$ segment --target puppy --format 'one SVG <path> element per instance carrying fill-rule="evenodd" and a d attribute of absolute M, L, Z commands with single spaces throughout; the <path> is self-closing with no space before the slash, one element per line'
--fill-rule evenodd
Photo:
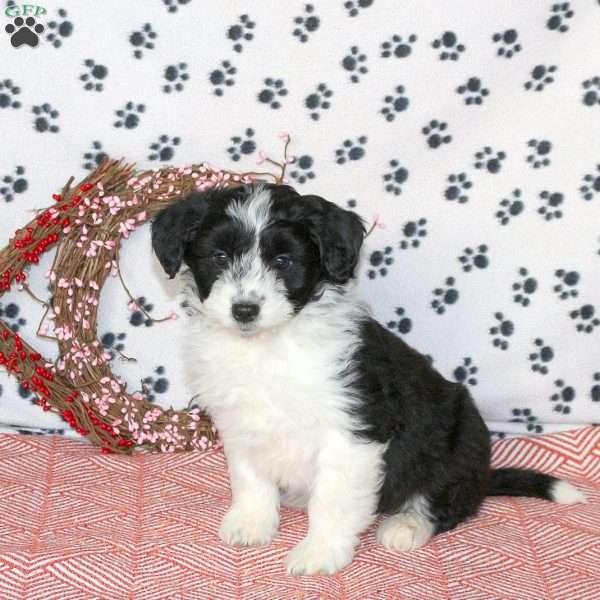
<path fill-rule="evenodd" d="M 181 268 L 186 307 L 192 315 L 187 336 L 189 367 L 195 393 L 219 430 L 228 465 L 233 501 L 221 524 L 219 534 L 224 543 L 240 545 L 267 544 L 278 532 L 280 504 L 307 508 L 309 520 L 308 534 L 285 558 L 289 574 L 333 574 L 351 562 L 360 536 L 381 512 L 387 515 L 377 529 L 377 540 L 392 551 L 418 549 L 435 534 L 449 530 L 476 513 L 486 495 L 532 496 L 565 504 L 585 501 L 583 494 L 566 482 L 530 470 L 490 469 L 490 435 L 465 386 L 445 380 L 423 356 L 375 321 L 354 294 L 355 272 L 365 231 L 359 216 L 317 196 L 301 195 L 289 186 L 258 184 L 192 194 L 158 213 L 152 225 L 152 246 L 163 268 L 172 279 Z"/>

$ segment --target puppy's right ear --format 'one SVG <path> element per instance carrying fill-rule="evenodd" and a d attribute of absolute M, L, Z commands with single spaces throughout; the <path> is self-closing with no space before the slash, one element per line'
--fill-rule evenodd
<path fill-rule="evenodd" d="M 181 266 L 186 246 L 194 237 L 206 215 L 208 204 L 207 194 L 195 193 L 171 205 L 157 213 L 152 223 L 152 245 L 155 253 L 166 273 L 173 279 Z"/>

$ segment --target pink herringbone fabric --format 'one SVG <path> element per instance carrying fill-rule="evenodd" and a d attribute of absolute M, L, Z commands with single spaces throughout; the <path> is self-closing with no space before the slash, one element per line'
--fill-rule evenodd
<path fill-rule="evenodd" d="M 568 479 L 586 492 L 590 501 L 585 505 L 561 506 L 535 499 L 517 498 L 488 498 L 478 517 L 435 539 L 420 550 L 393 555 L 375 542 L 374 527 L 364 534 L 354 562 L 335 577 L 291 577 L 284 574 L 284 556 L 305 534 L 308 522 L 305 513 L 283 509 L 280 532 L 272 544 L 259 548 L 234 548 L 224 545 L 217 536 L 218 525 L 231 500 L 223 451 L 168 455 L 104 456 L 92 445 L 59 437 L 0 436 L 0 596 L 1 600 L 182 599 L 314 599 L 521 600 L 600 600 L 600 426 L 562 433 L 498 441 L 493 448 L 495 466 L 529 466 Z"/>

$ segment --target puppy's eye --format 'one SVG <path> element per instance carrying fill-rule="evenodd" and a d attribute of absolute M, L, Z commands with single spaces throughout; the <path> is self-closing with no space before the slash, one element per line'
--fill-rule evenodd
<path fill-rule="evenodd" d="M 215 264 L 219 266 L 224 266 L 228 264 L 229 258 L 227 254 L 225 252 L 221 251 L 217 251 L 212 254 L 212 259 Z"/>
<path fill-rule="evenodd" d="M 272 262 L 273 266 L 279 270 L 285 270 L 289 268 L 292 262 L 289 256 L 285 255 L 279 255 L 274 258 Z"/>

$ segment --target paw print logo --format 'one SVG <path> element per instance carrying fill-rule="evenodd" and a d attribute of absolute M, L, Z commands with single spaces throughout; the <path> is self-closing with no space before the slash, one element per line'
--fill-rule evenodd
<path fill-rule="evenodd" d="M 582 101 L 585 106 L 591 107 L 596 105 L 600 105 L 600 76 L 596 76 L 592 78 L 582 82 L 582 86 L 584 90 L 584 95 Z"/>
<path fill-rule="evenodd" d="M 412 329 L 412 320 L 406 316 L 406 310 L 402 307 L 398 307 L 395 311 L 396 316 L 396 320 L 389 321 L 387 324 L 388 328 L 389 328 L 401 334 L 408 334 Z"/>
<path fill-rule="evenodd" d="M 234 75 L 236 74 L 237 70 L 227 59 L 221 62 L 220 67 L 212 71 L 209 75 L 209 81 L 214 87 L 214 94 L 217 96 L 223 96 L 225 87 L 232 87 L 235 83 Z"/>
<path fill-rule="evenodd" d="M 33 106 L 32 111 L 35 116 L 33 123 L 35 130 L 39 132 L 46 132 L 57 133 L 60 128 L 55 122 L 59 116 L 59 112 L 52 107 L 49 103 L 45 103 L 39 106 Z"/>
<path fill-rule="evenodd" d="M 544 87 L 554 82 L 554 74 L 557 70 L 557 65 L 552 65 L 548 66 L 540 64 L 535 66 L 532 70 L 530 79 L 524 84 L 525 89 L 538 92 L 543 91 Z"/>
<path fill-rule="evenodd" d="M 593 375 L 593 381 L 595 382 L 592 386 L 590 390 L 590 397 L 593 402 L 600 402 L 600 372 L 595 372 Z"/>
<path fill-rule="evenodd" d="M 452 139 L 451 135 L 446 133 L 448 126 L 446 122 L 435 120 L 431 120 L 426 126 L 422 128 L 422 133 L 426 138 L 426 142 L 431 149 L 438 149 L 441 145 L 450 143 Z"/>
<path fill-rule="evenodd" d="M 107 67 L 103 65 L 95 63 L 95 61 L 91 59 L 85 59 L 84 64 L 88 71 L 80 75 L 80 80 L 84 82 L 83 89 L 89 91 L 103 91 L 103 85 L 102 81 L 107 77 L 108 73 Z"/>
<path fill-rule="evenodd" d="M 499 33 L 495 33 L 492 37 L 493 42 L 500 45 L 497 50 L 497 55 L 504 58 L 509 59 L 515 54 L 521 51 L 522 47 L 518 42 L 518 32 L 514 29 L 510 29 Z"/>
<path fill-rule="evenodd" d="M 437 50 L 441 50 L 439 54 L 439 59 L 443 61 L 448 60 L 457 61 L 466 48 L 463 44 L 459 43 L 456 34 L 451 31 L 445 31 L 441 36 L 432 42 L 432 47 Z"/>
<path fill-rule="evenodd" d="M 366 65 L 367 58 L 366 54 L 360 52 L 358 46 L 352 46 L 350 49 L 350 53 L 345 56 L 342 61 L 342 67 L 351 74 L 349 79 L 353 83 L 358 83 L 360 80 L 360 76 L 368 73 L 368 69 Z"/>
<path fill-rule="evenodd" d="M 467 177 L 466 173 L 463 172 L 449 175 L 447 179 L 448 185 L 444 192 L 445 199 L 449 201 L 456 201 L 460 204 L 468 202 L 468 196 L 466 192 L 471 189 L 473 184 Z"/>
<path fill-rule="evenodd" d="M 169 388 L 169 380 L 164 376 L 166 371 L 164 366 L 158 366 L 152 375 L 145 377 L 142 381 L 142 390 L 148 401 L 153 402 L 156 398 L 156 394 L 164 394 Z"/>
<path fill-rule="evenodd" d="M 571 409 L 569 405 L 576 397 L 576 393 L 574 388 L 565 384 L 564 380 L 558 379 L 553 383 L 557 391 L 550 396 L 550 400 L 555 403 L 553 410 L 565 415 L 570 413 Z"/>
<path fill-rule="evenodd" d="M 409 105 L 409 99 L 404 95 L 405 89 L 403 85 L 398 85 L 395 89 L 396 95 L 388 95 L 384 97 L 384 105 L 380 112 L 388 122 L 393 122 L 397 114 L 406 110 Z"/>
<path fill-rule="evenodd" d="M 67 19 L 67 11 L 61 8 L 57 12 L 59 19 L 50 21 L 48 25 L 49 32 L 46 36 L 46 40 L 51 43 L 53 47 L 60 48 L 65 38 L 69 37 L 72 33 L 74 28 L 73 24 Z"/>
<path fill-rule="evenodd" d="M 306 4 L 304 8 L 304 15 L 293 18 L 297 28 L 293 29 L 293 34 L 300 42 L 304 43 L 308 41 L 310 33 L 314 33 L 320 26 L 320 19 L 314 14 L 314 6 L 311 4 Z"/>
<path fill-rule="evenodd" d="M 140 117 L 145 111 L 145 105 L 141 104 L 135 104 L 131 101 L 126 103 L 123 109 L 116 110 L 115 113 L 118 118 L 114 123 L 114 127 L 119 128 L 134 129 L 139 125 Z"/>
<path fill-rule="evenodd" d="M 579 308 L 570 312 L 569 315 L 575 322 L 577 332 L 592 333 L 597 326 L 600 325 L 600 319 L 596 315 L 596 308 L 590 304 L 584 304 Z"/>
<path fill-rule="evenodd" d="M 266 87 L 261 90 L 258 95 L 259 102 L 266 104 L 272 109 L 279 109 L 281 106 L 279 99 L 287 95 L 288 91 L 285 87 L 284 81 L 280 79 L 267 78 L 263 81 Z"/>
<path fill-rule="evenodd" d="M 100 340 L 104 348 L 108 354 L 110 354 L 112 360 L 114 359 L 117 353 L 122 356 L 125 348 L 125 344 L 123 343 L 127 335 L 123 332 L 118 333 L 108 332 L 103 334 Z"/>
<path fill-rule="evenodd" d="M 559 192 L 552 192 L 545 190 L 540 193 L 540 197 L 543 201 L 543 206 L 539 207 L 537 212 L 544 217 L 545 221 L 549 221 L 553 219 L 560 219 L 563 215 L 562 211 L 558 207 L 562 206 L 564 199 L 564 195 Z"/>
<path fill-rule="evenodd" d="M 577 286 L 580 280 L 580 276 L 578 272 L 574 271 L 570 271 L 563 269 L 559 269 L 555 271 L 555 276 L 560 282 L 553 286 L 553 291 L 556 293 L 560 300 L 566 300 L 570 298 L 574 298 L 578 296 Z"/>
<path fill-rule="evenodd" d="M 336 162 L 338 164 L 344 164 L 348 161 L 354 161 L 359 160 L 365 156 L 365 146 L 367 142 L 367 136 L 361 136 L 355 141 L 348 139 L 344 140 L 341 147 L 335 150 Z"/>
<path fill-rule="evenodd" d="M 532 414 L 530 408 L 513 408 L 512 411 L 513 418 L 509 421 L 516 423 L 522 423 L 526 424 L 526 428 L 528 432 L 535 433 L 543 433 L 543 426 L 537 423 L 537 417 Z"/>
<path fill-rule="evenodd" d="M 143 50 L 151 50 L 155 48 L 154 40 L 157 38 L 157 34 L 153 31 L 152 27 L 149 23 L 145 23 L 140 31 L 135 31 L 130 35 L 129 40 L 130 44 L 135 48 L 133 55 L 136 59 L 143 59 Z"/>
<path fill-rule="evenodd" d="M 459 383 L 474 386 L 479 382 L 475 376 L 478 372 L 478 368 L 474 365 L 471 357 L 466 357 L 462 359 L 462 364 L 455 368 L 453 372 L 454 379 Z"/>
<path fill-rule="evenodd" d="M 456 90 L 456 92 L 464 97 L 464 101 L 466 105 L 481 105 L 486 97 L 489 95 L 489 90 L 483 86 L 481 79 L 477 77 L 470 77 L 465 84 L 460 85 Z"/>
<path fill-rule="evenodd" d="M 250 155 L 256 151 L 256 144 L 253 138 L 255 134 L 254 130 L 248 127 L 245 131 L 243 136 L 235 136 L 231 137 L 232 146 L 226 149 L 227 151 L 233 161 L 239 161 L 242 155 Z"/>
<path fill-rule="evenodd" d="M 600 195 L 600 164 L 597 164 L 595 172 L 586 174 L 583 178 L 583 184 L 579 189 L 581 193 L 584 200 L 589 201 L 593 199 L 597 194 Z"/>
<path fill-rule="evenodd" d="M 446 312 L 447 307 L 456 303 L 459 298 L 459 292 L 454 286 L 456 282 L 454 276 L 446 278 L 442 287 L 436 288 L 432 291 L 434 298 L 431 303 L 431 306 L 436 313 L 441 315 Z"/>
<path fill-rule="evenodd" d="M 132 313 L 129 320 L 130 324 L 137 327 L 143 325 L 149 327 L 153 325 L 153 320 L 146 315 L 140 308 L 148 314 L 153 311 L 153 304 L 147 302 L 146 298 L 142 296 L 137 298 L 135 302 L 132 302 L 127 306 Z"/>
<path fill-rule="evenodd" d="M 427 233 L 426 224 L 427 226 L 427 218 L 421 218 L 415 221 L 409 221 L 403 226 L 402 231 L 405 239 L 401 240 L 399 246 L 402 250 L 419 247 L 421 242 L 421 238 L 426 237 Z"/>
<path fill-rule="evenodd" d="M 312 169 L 314 161 L 312 157 L 308 155 L 302 155 L 296 160 L 295 164 L 296 168 L 290 172 L 290 177 L 300 184 L 304 184 L 308 180 L 314 179 L 315 175 Z"/>
<path fill-rule="evenodd" d="M 400 164 L 399 160 L 393 159 L 388 163 L 391 170 L 383 175 L 383 179 L 385 183 L 385 191 L 393 194 L 397 196 L 402 193 L 402 185 L 407 181 L 409 174 L 408 170 Z"/>
<path fill-rule="evenodd" d="M 389 246 L 382 251 L 379 250 L 372 252 L 369 258 L 369 262 L 372 268 L 367 271 L 367 276 L 371 279 L 375 279 L 378 275 L 383 277 L 387 275 L 389 266 L 393 264 L 394 260 L 392 256 L 393 248 Z"/>
<path fill-rule="evenodd" d="M 365 9 L 369 7 L 373 4 L 374 0 L 349 0 L 344 3 L 344 7 L 347 11 L 349 17 L 355 17 L 359 15 L 361 9 Z"/>
<path fill-rule="evenodd" d="M 458 261 L 463 265 L 462 267 L 463 271 L 468 272 L 472 271 L 474 266 L 479 269 L 486 269 L 489 265 L 489 260 L 487 255 L 488 249 L 487 245 L 483 244 L 478 246 L 474 249 L 470 247 L 465 248 L 463 254 L 458 257 Z"/>
<path fill-rule="evenodd" d="M 569 30 L 568 21 L 574 16 L 574 12 L 570 7 L 570 2 L 564 2 L 562 3 L 552 4 L 550 17 L 548 19 L 546 25 L 550 31 L 555 31 L 563 33 Z"/>
<path fill-rule="evenodd" d="M 528 269 L 521 267 L 518 272 L 521 279 L 512 284 L 512 288 L 515 293 L 513 296 L 513 301 L 518 304 L 524 307 L 528 306 L 531 302 L 530 297 L 538 289 L 538 283 L 536 279 L 530 276 Z"/>
<path fill-rule="evenodd" d="M 405 38 L 398 34 L 394 34 L 390 40 L 386 41 L 381 44 L 381 58 L 389 58 L 393 56 L 397 58 L 407 58 L 412 52 L 412 47 L 417 40 L 417 36 L 413 33 Z"/>
<path fill-rule="evenodd" d="M 496 323 L 489 330 L 489 332 L 492 337 L 493 346 L 503 350 L 507 350 L 509 346 L 508 338 L 513 335 L 515 329 L 514 324 L 511 320 L 505 318 L 504 314 L 501 312 L 496 312 L 494 316 Z"/>
<path fill-rule="evenodd" d="M 532 139 L 527 142 L 527 146 L 531 149 L 530 154 L 527 155 L 526 160 L 532 168 L 538 169 L 539 168 L 548 166 L 551 162 L 549 156 L 548 156 L 552 148 L 551 142 L 547 140 L 542 140 Z"/>
<path fill-rule="evenodd" d="M 507 225 L 511 219 L 521 214 L 522 214 L 525 205 L 521 197 L 521 190 L 517 188 L 512 193 L 511 198 L 505 198 L 500 201 L 498 209 L 495 215 L 501 225 Z"/>
<path fill-rule="evenodd" d="M 169 13 L 173 13 L 177 12 L 177 11 L 180 5 L 181 6 L 188 4 L 191 0 L 162 0 L 164 5 L 166 6 Z"/>
<path fill-rule="evenodd" d="M 305 99 L 304 103 L 306 107 L 310 112 L 311 119 L 315 120 L 319 120 L 321 110 L 328 110 L 331 106 L 331 99 L 333 93 L 326 84 L 320 83 L 317 87 L 315 92 L 308 95 Z"/>
<path fill-rule="evenodd" d="M 183 91 L 185 82 L 188 81 L 189 77 L 187 70 L 187 64 L 183 62 L 171 65 L 168 65 L 165 69 L 163 77 L 167 82 L 162 88 L 164 93 L 170 93 L 174 91 L 179 92 Z"/>
<path fill-rule="evenodd" d="M 554 357 L 554 352 L 552 348 L 546 344 L 542 338 L 535 338 L 534 343 L 535 348 L 533 352 L 528 355 L 528 360 L 531 364 L 530 367 L 532 371 L 544 375 L 548 374 L 548 363 L 552 361 Z"/>
<path fill-rule="evenodd" d="M 12 23 L 7 24 L 5 27 L 5 32 L 11 36 L 10 39 L 11 45 L 16 48 L 25 45 L 32 47 L 36 47 L 39 42 L 39 36 L 45 29 L 43 25 L 35 22 L 37 21 L 32 17 L 28 17 L 25 19 L 19 16 L 14 19 Z"/>
<path fill-rule="evenodd" d="M 158 140 L 150 145 L 150 153 L 147 158 L 151 161 L 159 161 L 164 162 L 172 160 L 175 153 L 175 149 L 180 143 L 181 139 L 177 136 L 173 137 L 172 138 L 165 134 L 159 136 Z"/>
<path fill-rule="evenodd" d="M 91 150 L 83 154 L 84 161 L 83 168 L 90 171 L 94 169 L 98 166 L 104 161 L 108 159 L 108 154 L 103 151 L 101 141 L 93 141 Z"/>
<path fill-rule="evenodd" d="M 8 79 L 0 81 L 0 109 L 8 108 L 17 109 L 21 107 L 21 102 L 16 98 L 21 92 L 20 88 L 13 84 L 12 80 Z"/>
<path fill-rule="evenodd" d="M 476 169 L 485 170 L 492 174 L 496 174 L 501 171 L 503 161 L 505 160 L 506 156 L 505 152 L 495 152 L 490 146 L 486 146 L 480 151 L 475 153 L 475 161 L 474 166 Z"/>
<path fill-rule="evenodd" d="M 1 302 L 0 305 L 0 318 L 4 319 L 11 330 L 16 333 L 20 330 L 20 328 L 26 325 L 27 323 L 26 319 L 20 317 L 20 307 L 16 304 L 12 302 L 4 306 Z"/>
<path fill-rule="evenodd" d="M 247 14 L 244 14 L 239 17 L 238 22 L 227 30 L 227 38 L 234 43 L 233 48 L 234 51 L 240 53 L 243 51 L 243 46 L 244 42 L 252 41 L 254 37 L 253 30 L 255 27 L 255 22 L 251 20 Z"/>
<path fill-rule="evenodd" d="M 21 166 L 17 166 L 14 171 L 14 174 L 10 175 L 5 175 L 2 179 L 0 185 L 0 195 L 6 203 L 12 202 L 16 194 L 24 193 L 28 187 L 28 183 L 24 176 L 25 172 L 25 167 Z"/>

